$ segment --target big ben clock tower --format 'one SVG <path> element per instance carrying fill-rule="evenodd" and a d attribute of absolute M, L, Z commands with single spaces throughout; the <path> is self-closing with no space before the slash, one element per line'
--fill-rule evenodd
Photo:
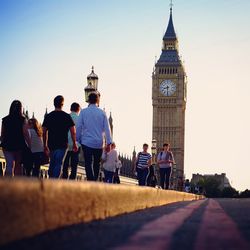
<path fill-rule="evenodd" d="M 184 146 L 185 124 L 186 94 L 186 76 L 183 64 L 179 56 L 178 41 L 173 24 L 172 13 L 172 6 L 171 4 L 170 12 L 170 16 L 167 29 L 163 38 L 162 51 L 160 57 L 156 63 L 152 77 L 152 93 L 153 115 L 153 127 L 152 136 L 157 142 L 158 148 L 162 147 L 163 143 L 170 143 L 175 159 L 176 165 L 172 174 L 172 180 L 177 187 L 178 179 L 183 178 L 184 170 Z"/>

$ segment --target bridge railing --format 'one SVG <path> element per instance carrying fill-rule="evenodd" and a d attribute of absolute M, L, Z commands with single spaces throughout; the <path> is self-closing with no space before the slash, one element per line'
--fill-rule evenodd
<path fill-rule="evenodd" d="M 78 165 L 77 172 L 77 181 L 85 181 L 86 179 L 86 175 L 85 168 L 82 166 Z M 131 185 L 137 185 L 137 180 L 135 179 L 120 175 L 120 180 L 122 184 Z M 48 172 L 48 165 L 42 165 L 40 171 L 40 177 L 44 179 L 46 179 L 49 177 Z M 3 176 L 6 168 L 6 162 L 4 158 L 0 157 L 0 176 Z M 102 181 L 104 175 L 102 169 L 100 172 L 100 176 L 99 180 Z"/>

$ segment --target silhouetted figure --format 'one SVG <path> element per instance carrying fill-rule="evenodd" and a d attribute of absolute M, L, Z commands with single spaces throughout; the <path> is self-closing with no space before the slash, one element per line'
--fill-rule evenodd
<path fill-rule="evenodd" d="M 120 181 L 120 170 L 122 167 L 121 159 L 120 161 L 118 158 L 118 161 L 116 165 L 116 169 L 114 175 L 113 182 L 114 184 L 118 184 L 122 183 Z"/>
<path fill-rule="evenodd" d="M 63 161 L 68 145 L 68 133 L 70 129 L 70 131 L 73 143 L 73 152 L 78 150 L 76 143 L 76 136 L 75 125 L 70 115 L 63 111 L 62 109 L 64 102 L 63 96 L 57 96 L 54 100 L 54 104 L 55 110 L 46 115 L 42 126 L 43 126 L 44 151 L 44 152 L 50 155 L 49 174 L 49 178 L 58 178 L 60 177 Z"/>
<path fill-rule="evenodd" d="M 189 192 L 188 193 L 191 191 L 191 187 L 189 179 L 186 179 L 184 184 L 184 188 L 185 192 Z"/>
<path fill-rule="evenodd" d="M 23 175 L 22 167 L 21 163 L 24 150 L 28 147 L 27 144 L 30 145 L 29 137 L 28 133 L 27 122 L 25 118 L 22 113 L 22 103 L 18 100 L 14 100 L 10 106 L 9 115 L 2 119 L 2 123 L 1 136 L 2 140 L 1 144 L 6 161 L 6 165 L 5 176 Z"/>

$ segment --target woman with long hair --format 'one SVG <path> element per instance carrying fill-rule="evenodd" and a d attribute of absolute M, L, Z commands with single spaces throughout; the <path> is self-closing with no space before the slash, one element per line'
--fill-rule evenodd
<path fill-rule="evenodd" d="M 40 169 L 42 162 L 44 153 L 42 152 L 44 151 L 43 138 L 42 140 L 43 133 L 41 125 L 38 123 L 37 119 L 33 118 L 31 119 L 29 119 L 28 123 L 29 127 L 30 141 L 30 147 L 32 154 L 32 176 L 37 177 L 39 177 L 40 173 Z"/>
<path fill-rule="evenodd" d="M 21 163 L 22 159 L 22 153 L 26 145 L 25 140 L 29 146 L 30 141 L 29 140 L 29 136 L 27 126 L 27 122 L 25 118 L 22 113 L 22 103 L 18 100 L 14 100 L 11 104 L 8 117 L 7 116 L 2 119 L 1 136 L 2 143 L 1 144 L 6 161 L 6 165 L 5 176 L 23 175 L 23 172 Z"/>

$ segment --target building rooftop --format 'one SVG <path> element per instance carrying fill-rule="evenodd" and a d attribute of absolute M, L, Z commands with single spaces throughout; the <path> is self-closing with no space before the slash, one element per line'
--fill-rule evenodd
<path fill-rule="evenodd" d="M 156 64 L 156 66 L 162 66 L 160 65 L 164 66 L 166 64 L 172 64 L 176 66 L 179 66 L 181 63 L 181 61 L 177 50 L 163 50 L 159 59 Z"/>

